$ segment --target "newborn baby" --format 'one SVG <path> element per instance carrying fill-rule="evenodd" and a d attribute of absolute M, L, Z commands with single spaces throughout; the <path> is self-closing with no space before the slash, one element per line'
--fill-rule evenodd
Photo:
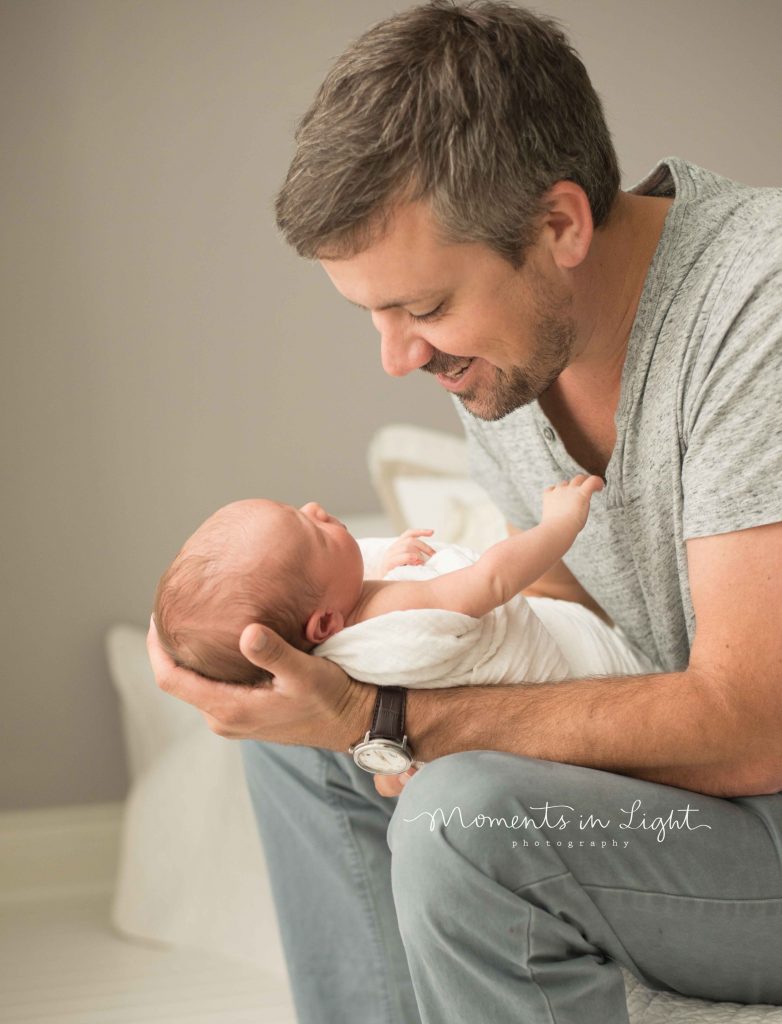
<path fill-rule="evenodd" d="M 162 645 L 177 663 L 214 679 L 253 685 L 270 680 L 269 673 L 252 665 L 240 653 L 238 643 L 242 630 L 253 621 L 267 625 L 296 647 L 309 652 L 345 628 L 398 610 L 439 609 L 479 618 L 506 603 L 537 580 L 566 553 L 587 521 L 590 498 L 604 486 L 600 477 L 582 475 L 544 490 L 541 524 L 491 546 L 474 564 L 428 580 L 366 580 L 360 547 L 344 526 L 315 502 L 298 509 L 261 498 L 238 501 L 219 509 L 190 537 L 159 582 L 155 600 L 155 621 Z M 382 574 L 399 565 L 425 561 L 434 551 L 422 538 L 432 531 L 409 531 L 387 552 Z"/>

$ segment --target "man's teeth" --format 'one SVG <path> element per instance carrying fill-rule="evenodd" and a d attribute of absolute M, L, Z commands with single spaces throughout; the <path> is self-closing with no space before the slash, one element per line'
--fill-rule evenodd
<path fill-rule="evenodd" d="M 444 374 L 448 379 L 455 380 L 461 377 L 471 364 L 473 360 L 470 358 L 463 362 L 463 364 L 451 371 Z"/>

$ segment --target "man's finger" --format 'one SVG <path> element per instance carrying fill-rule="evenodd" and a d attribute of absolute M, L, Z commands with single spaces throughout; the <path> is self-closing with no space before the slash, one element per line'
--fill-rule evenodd
<path fill-rule="evenodd" d="M 198 708 L 203 711 L 217 706 L 220 693 L 230 684 L 214 682 L 190 670 L 177 666 L 161 645 L 153 620 L 147 635 L 147 651 L 158 687 L 165 692 Z"/>
<path fill-rule="evenodd" d="M 398 776 L 375 775 L 374 782 L 376 790 L 381 796 L 388 797 L 393 797 L 398 796 L 401 792 L 403 787 Z"/>
<path fill-rule="evenodd" d="M 208 712 L 201 710 L 201 715 L 210 731 L 225 738 L 230 738 L 232 734 L 230 728 L 223 722 L 216 718 Z"/>
<path fill-rule="evenodd" d="M 241 651 L 245 658 L 258 667 L 266 670 L 275 676 L 287 673 L 300 677 L 308 675 L 311 669 L 313 660 L 311 656 L 287 643 L 274 631 L 257 623 L 252 623 L 245 627 L 241 635 L 239 645 Z"/>
<path fill-rule="evenodd" d="M 166 692 L 170 692 L 169 688 L 175 680 L 177 665 L 161 645 L 154 620 L 151 618 L 146 640 L 147 650 L 157 685 Z"/>
<path fill-rule="evenodd" d="M 418 771 L 418 767 L 414 764 L 405 772 L 399 775 L 389 775 L 391 776 L 377 775 L 374 778 L 375 787 L 380 796 L 391 797 L 398 796 L 411 777 Z"/>

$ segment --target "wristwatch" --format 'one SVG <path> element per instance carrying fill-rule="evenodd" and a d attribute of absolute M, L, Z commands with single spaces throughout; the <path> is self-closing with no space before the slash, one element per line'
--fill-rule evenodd
<path fill-rule="evenodd" d="M 357 766 L 370 773 L 384 775 L 398 775 L 406 771 L 413 764 L 413 755 L 404 732 L 405 720 L 406 689 L 399 687 L 379 686 L 370 727 L 363 739 L 352 745 L 349 749 Z"/>

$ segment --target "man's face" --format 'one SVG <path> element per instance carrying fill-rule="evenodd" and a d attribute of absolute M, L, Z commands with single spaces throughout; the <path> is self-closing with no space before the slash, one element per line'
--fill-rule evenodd
<path fill-rule="evenodd" d="M 371 311 L 373 321 L 381 336 L 381 360 L 387 373 L 400 377 L 418 369 L 434 374 L 445 389 L 456 395 L 466 408 L 480 419 L 495 420 L 536 399 L 552 384 L 572 358 L 576 332 L 570 309 L 570 296 L 563 279 L 558 277 L 542 246 L 533 245 L 521 269 L 516 269 L 482 243 L 444 243 L 427 204 L 419 201 L 398 207 L 386 233 L 363 252 L 346 259 L 321 258 L 321 263 L 338 291 L 351 302 Z"/>

